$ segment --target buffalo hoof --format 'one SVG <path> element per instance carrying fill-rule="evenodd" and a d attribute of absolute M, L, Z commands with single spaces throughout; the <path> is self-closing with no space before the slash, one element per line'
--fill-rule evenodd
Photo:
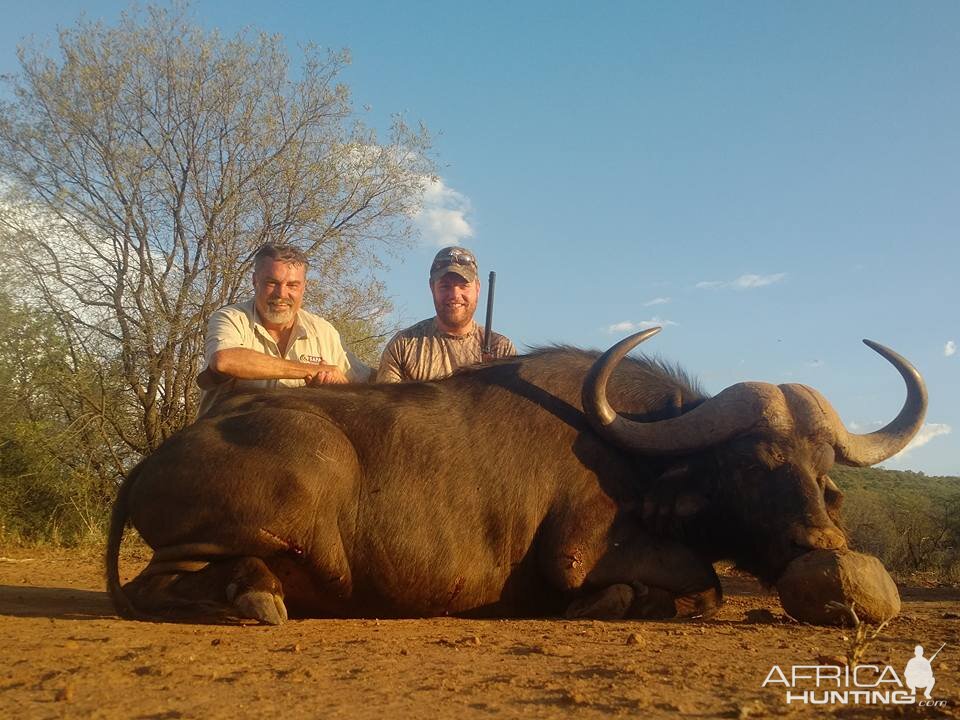
<path fill-rule="evenodd" d="M 722 605 L 723 599 L 721 587 L 717 586 L 712 588 L 682 596 L 676 597 L 673 602 L 675 609 L 675 617 L 682 619 L 706 619 L 715 615 Z"/>
<path fill-rule="evenodd" d="M 232 604 L 239 617 L 256 620 L 263 624 L 274 625 L 282 625 L 288 618 L 287 612 L 282 597 L 263 590 L 250 590 L 232 598 Z"/>
<path fill-rule="evenodd" d="M 600 591 L 579 599 L 570 604 L 566 610 L 565 617 L 569 619 L 605 619 L 612 620 L 625 618 L 632 605 L 636 594 L 629 584 L 614 584 Z"/>
<path fill-rule="evenodd" d="M 845 608 L 852 608 L 861 621 L 877 624 L 895 617 L 900 612 L 900 597 L 895 583 L 877 558 L 855 552 L 816 550 L 800 556 L 789 564 L 776 585 L 783 608 L 792 617 L 798 621 L 822 625 L 840 625 L 851 622 L 851 616 Z"/>
<path fill-rule="evenodd" d="M 635 594 L 634 602 L 629 611 L 630 617 L 641 619 L 656 620 L 670 619 L 677 616 L 676 600 L 673 593 L 665 589 L 646 585 L 639 582 L 634 582 L 633 587 Z"/>

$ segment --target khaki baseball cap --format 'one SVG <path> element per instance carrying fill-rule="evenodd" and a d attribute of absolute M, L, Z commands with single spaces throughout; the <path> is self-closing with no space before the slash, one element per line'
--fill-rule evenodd
<path fill-rule="evenodd" d="M 478 269 L 475 256 L 470 250 L 457 246 L 442 248 L 436 255 L 430 269 L 430 282 L 435 282 L 449 272 L 459 275 L 469 282 L 476 281 Z"/>

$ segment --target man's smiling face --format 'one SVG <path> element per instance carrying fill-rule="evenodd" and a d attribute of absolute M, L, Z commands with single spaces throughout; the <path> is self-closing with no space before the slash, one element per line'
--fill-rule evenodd
<path fill-rule="evenodd" d="M 301 307 L 305 286 L 305 265 L 266 258 L 259 261 L 253 275 L 253 281 L 255 289 L 255 305 L 261 320 L 269 327 L 287 328 L 292 326 Z"/>
<path fill-rule="evenodd" d="M 439 328 L 445 332 L 458 335 L 463 334 L 469 329 L 477 306 L 480 291 L 479 280 L 469 281 L 455 272 L 448 272 L 437 280 L 430 283 Z"/>

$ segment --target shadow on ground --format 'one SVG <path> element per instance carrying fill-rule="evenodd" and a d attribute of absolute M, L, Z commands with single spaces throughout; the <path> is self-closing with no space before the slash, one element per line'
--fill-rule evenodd
<path fill-rule="evenodd" d="M 0 615 L 26 617 L 44 617 L 66 619 L 102 619 L 116 616 L 108 597 L 105 592 L 67 588 L 0 585 Z"/>

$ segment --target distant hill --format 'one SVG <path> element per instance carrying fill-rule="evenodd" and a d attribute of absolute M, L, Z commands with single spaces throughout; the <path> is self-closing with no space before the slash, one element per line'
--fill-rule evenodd
<path fill-rule="evenodd" d="M 921 495 L 933 499 L 946 500 L 950 497 L 960 494 L 960 476 L 928 476 L 921 472 L 894 470 L 873 467 L 867 468 L 855 468 L 837 465 L 829 472 L 830 476 L 845 493 L 853 489 L 880 493 L 893 497 Z"/>

